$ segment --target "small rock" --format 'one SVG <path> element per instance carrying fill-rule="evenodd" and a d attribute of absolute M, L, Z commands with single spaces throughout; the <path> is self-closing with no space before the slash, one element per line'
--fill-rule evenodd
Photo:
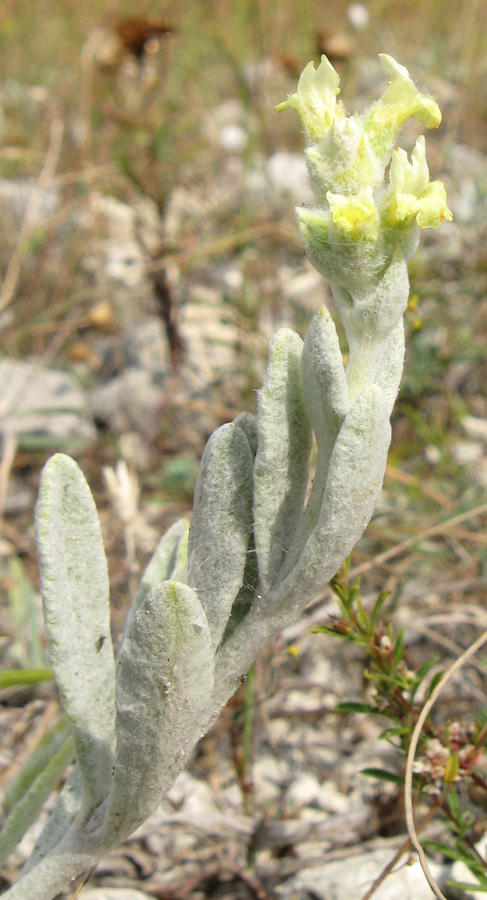
<path fill-rule="evenodd" d="M 473 441 L 460 441 L 451 446 L 452 455 L 458 464 L 463 465 L 474 463 L 481 459 L 484 454 L 485 450 L 481 443 Z"/>
<path fill-rule="evenodd" d="M 362 31 L 366 29 L 370 20 L 370 15 L 369 11 L 364 4 L 356 2 L 349 4 L 347 11 L 347 16 L 350 23 L 355 30 Z"/>
<path fill-rule="evenodd" d="M 8 237 L 8 234 L 16 237 L 32 198 L 34 190 L 39 190 L 34 180 L 26 180 L 0 179 L 0 217 L 2 222 L 1 233 Z M 60 197 L 59 190 L 54 188 L 43 188 L 41 192 L 36 221 L 37 225 L 44 225 L 58 212 L 60 205 Z"/>
<path fill-rule="evenodd" d="M 480 440 L 487 444 L 487 420 L 471 416 L 466 416 L 462 421 L 462 426 L 468 437 L 474 440 Z"/>
<path fill-rule="evenodd" d="M 219 140 L 222 147 L 229 153 L 242 153 L 248 143 L 249 138 L 247 133 L 243 127 L 237 124 L 227 124 L 219 131 Z"/>
<path fill-rule="evenodd" d="M 252 765 L 252 781 L 255 787 L 256 796 L 259 796 L 259 803 L 264 805 L 280 798 L 284 784 L 289 780 L 289 766 L 281 759 L 277 759 L 272 756 L 263 755 Z"/>
<path fill-rule="evenodd" d="M 124 343 L 125 359 L 125 364 L 127 368 L 141 369 L 152 374 L 158 382 L 162 383 L 169 372 L 171 365 L 167 336 L 163 324 L 158 316 L 148 316 L 134 326 L 127 335 Z"/>
<path fill-rule="evenodd" d="M 315 777 L 308 773 L 302 773 L 293 779 L 293 781 L 286 793 L 286 801 L 289 806 L 298 809 L 317 802 L 320 790 L 320 786 Z"/>
<path fill-rule="evenodd" d="M 160 416 L 164 403 L 164 393 L 161 387 L 156 384 L 150 372 L 129 367 L 119 376 L 112 379 L 107 383 L 94 388 L 89 399 L 90 408 L 94 417 L 102 424 L 118 434 L 134 431 L 141 433 L 147 440 L 153 440 L 157 435 L 160 425 Z"/>
<path fill-rule="evenodd" d="M 327 285 L 323 277 L 309 264 L 304 271 L 291 273 L 287 267 L 283 267 L 278 274 L 282 292 L 287 300 L 292 304 L 313 313 L 324 304 L 328 297 Z"/>
<path fill-rule="evenodd" d="M 278 886 L 277 893 L 284 900 L 312 900 L 340 900 L 363 895 L 390 862 L 394 850 L 379 850 L 373 853 L 352 856 L 346 860 L 334 861 L 320 867 L 305 869 L 282 885 Z M 400 861 L 397 868 L 377 889 L 374 894 L 374 900 L 418 900 L 431 900 L 432 895 L 419 863 L 415 860 L 409 865 L 404 865 L 404 861 Z M 443 868 L 430 862 L 432 873 L 437 879 L 443 875 Z"/>
<path fill-rule="evenodd" d="M 425 446 L 424 451 L 424 456 L 427 462 L 431 465 L 437 465 L 441 461 L 442 455 L 440 449 L 435 445 L 430 444 Z"/>
<path fill-rule="evenodd" d="M 0 432 L 4 437 L 13 436 L 22 444 L 30 444 L 40 441 L 44 444 L 53 445 L 71 439 L 84 443 L 96 441 L 96 432 L 88 416 L 87 403 L 84 392 L 74 377 L 67 373 L 48 369 L 36 364 L 4 359 L 0 361 Z"/>

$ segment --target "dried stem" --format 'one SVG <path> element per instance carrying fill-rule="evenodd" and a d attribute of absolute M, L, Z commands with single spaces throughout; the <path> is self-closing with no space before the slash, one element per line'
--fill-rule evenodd
<path fill-rule="evenodd" d="M 36 225 L 43 193 L 52 181 L 59 157 L 64 129 L 63 121 L 56 117 L 51 124 L 50 137 L 43 168 L 31 194 L 18 239 L 17 244 L 12 256 L 0 293 L 0 313 L 8 306 L 13 297 L 24 258 L 28 241 Z"/>

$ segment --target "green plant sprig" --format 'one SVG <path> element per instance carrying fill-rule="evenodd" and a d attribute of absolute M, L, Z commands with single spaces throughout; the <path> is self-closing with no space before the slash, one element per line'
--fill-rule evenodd
<path fill-rule="evenodd" d="M 380 592 L 369 614 L 360 591 L 360 581 L 350 585 L 347 576 L 348 566 L 344 566 L 341 575 L 332 579 L 330 585 L 338 601 L 340 616 L 332 617 L 327 625 L 314 625 L 310 631 L 342 638 L 361 647 L 367 657 L 363 677 L 374 685 L 374 697 L 368 702 L 344 702 L 335 706 L 335 712 L 375 714 L 389 718 L 393 724 L 381 732 L 380 737 L 393 745 L 401 759 L 405 759 L 422 704 L 417 698 L 419 689 L 423 686 L 425 697 L 429 697 L 444 673 L 437 671 L 426 685 L 426 679 L 439 661 L 437 656 L 428 660 L 415 672 L 405 663 L 404 630 L 395 633 L 392 623 L 380 617 L 389 592 Z M 460 800 L 459 788 L 464 782 L 474 784 L 487 797 L 487 781 L 476 767 L 480 764 L 487 741 L 487 714 L 484 709 L 472 725 L 465 727 L 456 722 L 448 721 L 441 727 L 427 717 L 420 741 L 420 752 L 415 767 L 414 784 L 417 798 L 431 796 L 449 831 L 455 835 L 455 842 L 424 841 L 429 847 L 451 860 L 465 863 L 477 882 L 470 890 L 487 891 L 487 864 L 475 846 L 476 818 L 471 808 L 465 808 L 464 791 Z M 365 768 L 363 774 L 384 781 L 390 781 L 401 787 L 404 783 L 403 775 L 376 768 Z M 466 889 L 466 885 L 452 882 L 456 886 Z"/>

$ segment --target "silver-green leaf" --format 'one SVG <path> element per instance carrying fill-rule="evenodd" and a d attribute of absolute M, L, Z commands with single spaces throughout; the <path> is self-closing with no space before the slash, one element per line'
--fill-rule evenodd
<path fill-rule="evenodd" d="M 63 704 L 70 722 L 87 804 L 94 808 L 105 798 L 113 759 L 115 739 L 115 669 L 110 629 L 108 572 L 99 522 L 93 497 L 81 470 L 73 460 L 62 454 L 55 454 L 43 469 L 36 515 L 36 526 L 39 552 L 44 616 L 51 661 Z"/>
<path fill-rule="evenodd" d="M 135 614 L 120 651 L 117 662 L 117 757 L 111 779 L 112 787 L 103 830 L 105 842 L 114 845 L 137 828 L 157 806 L 185 764 L 191 751 L 211 718 L 210 702 L 213 685 L 213 648 L 205 613 L 195 591 L 187 586 L 169 581 L 155 587 L 147 596 Z"/>
<path fill-rule="evenodd" d="M 258 421 L 259 441 L 254 470 L 254 532 L 261 586 L 266 591 L 276 581 L 289 549 L 302 514 L 308 479 L 308 463 L 312 437 L 311 428 L 305 405 L 301 368 L 302 340 L 296 333 L 288 329 L 281 329 L 271 341 L 269 362 L 263 387 L 259 393 Z"/>
<path fill-rule="evenodd" d="M 220 427 L 209 439 L 204 452 L 195 491 L 193 514 L 190 527 L 188 553 L 188 583 L 198 591 L 199 598 L 205 610 L 214 645 L 218 645 L 226 627 L 233 603 L 243 583 L 246 560 L 252 526 L 252 479 L 253 457 L 245 431 L 234 422 Z"/>

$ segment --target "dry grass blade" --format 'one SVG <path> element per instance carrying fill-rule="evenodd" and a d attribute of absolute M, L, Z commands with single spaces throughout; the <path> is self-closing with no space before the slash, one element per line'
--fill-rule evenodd
<path fill-rule="evenodd" d="M 411 842 L 418 852 L 420 863 L 428 883 L 436 897 L 440 900 L 447 900 L 430 872 L 425 853 L 419 840 L 414 821 L 412 793 L 412 785 L 414 758 L 422 729 L 431 710 L 442 691 L 456 673 L 487 641 L 487 630 L 459 657 L 445 674 L 430 695 L 419 716 L 413 732 L 407 758 L 405 778 L 405 806 L 406 822 Z"/>
<path fill-rule="evenodd" d="M 404 854 L 408 852 L 412 846 L 411 839 L 408 837 L 400 846 L 398 850 L 387 865 L 380 874 L 374 881 L 372 885 L 362 897 L 361 900 L 371 900 L 374 894 L 383 882 L 387 876 L 393 872 L 394 868 Z M 423 830 L 426 826 L 436 815 L 440 808 L 439 804 L 431 808 L 418 827 L 417 832 Z"/>
<path fill-rule="evenodd" d="M 462 522 L 472 519 L 487 513 L 487 504 L 482 504 L 472 509 L 467 511 L 424 530 L 416 533 L 393 547 L 370 560 L 353 568 L 349 573 L 349 577 L 355 577 L 388 561 L 399 555 L 410 547 L 415 545 L 428 538 L 443 534 Z"/>
<path fill-rule="evenodd" d="M 32 192 L 22 225 L 17 244 L 10 261 L 0 294 L 0 313 L 8 306 L 12 299 L 21 269 L 28 241 L 35 227 L 42 198 L 42 193 L 51 182 L 59 159 L 64 129 L 62 119 L 56 118 L 51 122 L 50 139 L 42 170 Z"/>
<path fill-rule="evenodd" d="M 88 870 L 82 878 L 81 882 L 77 886 L 74 891 L 70 896 L 69 900 L 78 900 L 86 886 L 87 886 L 95 869 L 94 865 L 93 867 Z"/>
<path fill-rule="evenodd" d="M 12 435 L 8 435 L 4 439 L 2 456 L 0 460 L 0 529 L 2 522 L 3 514 L 8 485 L 8 480 L 14 463 L 17 450 L 17 441 L 16 437 Z"/>

